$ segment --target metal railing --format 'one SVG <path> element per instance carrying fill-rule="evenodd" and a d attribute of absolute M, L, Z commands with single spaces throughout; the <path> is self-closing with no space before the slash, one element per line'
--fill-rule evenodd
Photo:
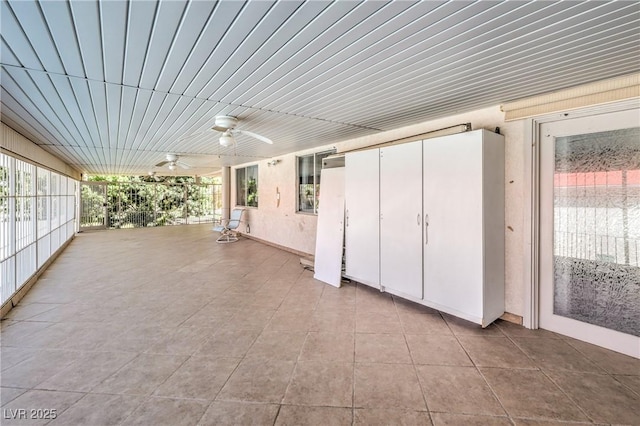
<path fill-rule="evenodd" d="M 638 239 L 619 237 L 615 236 L 559 231 L 554 231 L 554 255 L 559 256 L 580 259 L 602 261 L 639 267 L 640 265 L 640 240 Z"/>
<path fill-rule="evenodd" d="M 216 222 L 220 221 L 222 212 L 221 201 L 221 184 L 211 184 L 145 182 L 82 182 L 80 224 L 80 228 L 134 228 Z"/>

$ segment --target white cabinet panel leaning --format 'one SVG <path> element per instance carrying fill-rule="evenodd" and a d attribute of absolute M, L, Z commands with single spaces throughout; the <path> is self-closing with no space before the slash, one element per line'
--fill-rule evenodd
<path fill-rule="evenodd" d="M 504 314 L 504 139 L 501 135 L 484 130 L 463 133 L 346 154 L 345 181 L 346 224 L 345 231 L 345 276 L 359 282 L 485 326 Z"/>

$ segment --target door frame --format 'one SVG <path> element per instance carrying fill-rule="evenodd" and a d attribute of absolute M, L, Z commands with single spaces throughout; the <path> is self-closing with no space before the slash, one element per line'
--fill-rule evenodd
<path fill-rule="evenodd" d="M 78 227 L 80 231 L 89 230 L 103 230 L 108 228 L 108 182 L 100 181 L 80 181 L 78 189 L 79 205 Z M 104 190 L 104 194 L 103 213 L 104 217 L 102 225 L 86 226 L 82 226 L 82 217 L 84 205 L 82 202 L 82 187 L 86 185 L 90 187 L 102 187 Z"/>
<path fill-rule="evenodd" d="M 523 324 L 526 328 L 539 329 L 540 287 L 540 175 L 541 160 L 540 156 L 541 126 L 546 123 L 626 110 L 639 109 L 639 102 L 636 98 L 619 102 L 554 113 L 525 120 L 524 159 L 524 219 L 523 223 L 524 239 L 524 278 L 525 292 L 523 316 Z"/>

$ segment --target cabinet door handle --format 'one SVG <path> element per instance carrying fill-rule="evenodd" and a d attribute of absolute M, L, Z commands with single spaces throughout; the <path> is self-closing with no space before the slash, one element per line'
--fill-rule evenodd
<path fill-rule="evenodd" d="M 425 245 L 429 244 L 428 243 L 428 234 L 429 218 L 428 214 L 425 214 Z"/>

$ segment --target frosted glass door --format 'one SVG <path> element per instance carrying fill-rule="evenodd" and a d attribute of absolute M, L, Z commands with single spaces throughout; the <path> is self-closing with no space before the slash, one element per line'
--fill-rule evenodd
<path fill-rule="evenodd" d="M 638 111 L 626 115 L 619 113 L 585 119 L 575 119 L 543 126 L 541 190 L 541 238 L 543 275 L 540 326 L 589 341 L 640 358 L 640 127 Z"/>
<path fill-rule="evenodd" d="M 380 240 L 381 284 L 386 290 L 400 295 L 421 299 L 423 295 L 422 276 L 422 261 L 423 257 L 422 244 L 422 142 L 418 141 L 380 149 Z"/>
<path fill-rule="evenodd" d="M 345 259 L 346 275 L 357 281 L 379 289 L 380 276 L 379 253 L 380 247 L 379 218 L 380 211 L 379 198 L 380 193 L 379 180 L 379 150 L 374 149 L 345 154 L 345 199 L 346 203 L 345 242 Z"/>

